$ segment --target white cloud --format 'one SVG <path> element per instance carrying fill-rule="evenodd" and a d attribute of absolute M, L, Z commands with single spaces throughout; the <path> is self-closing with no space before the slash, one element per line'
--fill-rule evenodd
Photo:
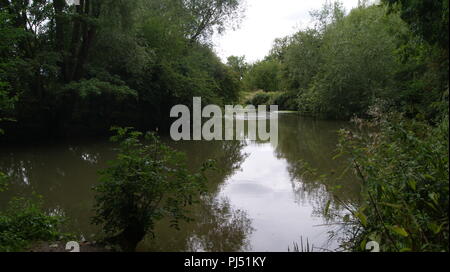
<path fill-rule="evenodd" d="M 228 30 L 223 36 L 215 36 L 214 41 L 216 51 L 224 62 L 229 55 L 246 56 L 246 60 L 252 62 L 263 58 L 268 53 L 272 46 L 274 39 L 293 34 L 296 30 L 307 27 L 311 22 L 310 11 L 320 9 L 327 0 L 247 0 L 247 9 L 245 13 L 245 17 L 238 30 Z M 359 0 L 340 0 L 348 11 L 357 6 Z"/>

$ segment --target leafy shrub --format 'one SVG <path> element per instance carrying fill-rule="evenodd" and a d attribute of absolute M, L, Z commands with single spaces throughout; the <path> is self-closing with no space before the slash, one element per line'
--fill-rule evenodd
<path fill-rule="evenodd" d="M 94 188 L 96 192 L 95 215 L 92 222 L 102 226 L 108 237 L 109 242 L 117 244 L 125 251 L 134 251 L 137 245 L 147 233 L 154 235 L 153 231 L 155 222 L 166 217 L 170 218 L 172 227 L 178 228 L 179 220 L 189 220 L 187 207 L 195 203 L 195 199 L 205 191 L 205 179 L 204 171 L 212 165 L 206 163 L 199 173 L 190 174 L 186 168 L 184 154 L 175 151 L 164 144 L 153 134 L 149 133 L 144 135 L 140 132 L 132 131 L 128 128 L 113 128 L 118 134 L 110 139 L 119 143 L 118 154 L 116 159 L 110 162 L 109 167 L 101 172 L 101 183 Z"/>
<path fill-rule="evenodd" d="M 33 242 L 38 241 L 55 241 L 67 235 L 62 233 L 58 230 L 63 221 L 63 217 L 56 215 L 49 215 L 44 212 L 40 200 L 20 198 L 14 198 L 10 203 L 6 211 L 1 213 L 0 214 L 0 251 L 3 252 L 22 251 Z"/>
<path fill-rule="evenodd" d="M 368 130 L 364 135 L 356 135 L 347 131 L 342 131 L 340 148 L 343 152 L 350 155 L 351 161 L 364 185 L 363 200 L 360 208 L 351 212 L 362 230 L 353 240 L 352 246 L 354 250 L 364 249 L 367 242 L 374 240 L 380 244 L 383 251 L 448 251 L 449 225 L 448 209 L 449 205 L 448 114 L 439 127 L 433 127 L 421 122 L 406 119 L 396 113 L 387 117 L 377 116 L 373 122 L 357 122 Z"/>
<path fill-rule="evenodd" d="M 278 105 L 280 111 L 281 110 L 290 110 L 294 111 L 298 109 L 296 101 L 296 94 L 291 92 L 276 92 L 272 97 L 270 104 L 274 105 Z"/>
<path fill-rule="evenodd" d="M 279 91 L 281 85 L 280 76 L 281 68 L 281 64 L 274 60 L 265 60 L 253 64 L 246 74 L 244 78 L 244 86 L 249 90 Z"/>
<path fill-rule="evenodd" d="M 266 106 L 274 105 L 278 105 L 279 110 L 297 110 L 297 106 L 295 96 L 296 98 L 296 93 L 284 92 L 270 92 L 258 91 L 244 103 L 255 106 L 262 105 L 268 105 Z"/>
<path fill-rule="evenodd" d="M 249 99 L 246 103 L 252 105 L 256 106 L 261 105 L 267 105 L 269 102 L 271 98 L 271 95 L 268 93 L 261 91 L 259 91 L 255 93 L 254 96 Z"/>

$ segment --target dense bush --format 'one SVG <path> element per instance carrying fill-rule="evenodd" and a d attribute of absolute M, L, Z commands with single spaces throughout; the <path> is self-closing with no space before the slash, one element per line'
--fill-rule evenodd
<path fill-rule="evenodd" d="M 290 110 L 294 111 L 297 110 L 296 97 L 296 93 L 284 92 L 271 92 L 257 91 L 249 98 L 245 102 L 245 104 L 257 106 L 260 105 L 268 105 L 266 106 L 274 105 L 278 105 L 279 110 Z"/>
<path fill-rule="evenodd" d="M 407 119 L 397 114 L 384 116 L 377 114 L 372 122 L 358 121 L 358 125 L 367 131 L 362 134 L 355 134 L 348 131 L 342 131 L 340 148 L 348 156 L 364 186 L 363 200 L 358 209 L 351 211 L 351 215 L 355 218 L 360 229 L 356 236 L 351 239 L 349 245 L 352 250 L 365 250 L 366 242 L 375 241 L 379 243 L 382 251 L 448 251 L 449 227 L 449 154 L 448 135 L 449 137 L 448 114 L 439 127 L 432 127 L 422 122 Z M 343 217 L 348 221 L 352 221 L 347 217 Z"/>
<path fill-rule="evenodd" d="M 271 100 L 271 94 L 263 91 L 258 91 L 253 94 L 253 96 L 246 101 L 246 104 L 257 106 L 260 105 L 268 105 L 270 100 Z"/>
<path fill-rule="evenodd" d="M 314 26 L 298 32 L 292 35 L 275 41 L 272 51 L 264 61 L 255 64 L 243 78 L 248 90 L 287 90 L 297 102 L 299 111 L 305 114 L 338 119 L 350 119 L 353 115 L 364 116 L 371 105 L 379 99 L 388 100 L 409 117 L 423 116 L 428 119 L 439 117 L 438 103 L 442 100 L 443 90 L 447 89 L 448 67 L 448 48 L 441 46 L 442 42 L 436 42 L 435 37 L 441 36 L 428 20 L 434 18 L 436 28 L 446 28 L 444 22 L 448 21 L 448 5 L 439 1 L 428 6 L 417 1 L 409 4 L 421 9 L 415 11 L 395 5 L 389 8 L 385 5 L 368 5 L 363 2 L 347 14 L 339 2 L 328 3 L 320 10 L 312 13 L 315 20 Z M 436 34 L 425 33 L 423 37 L 419 37 L 414 34 L 425 26 Z M 413 17 L 405 22 L 400 18 L 409 15 Z M 423 13 L 430 17 L 423 19 L 418 15 Z M 415 26 L 407 25 L 411 20 L 415 20 Z M 423 42 L 430 38 L 434 43 Z M 383 2 L 400 2 L 387 0 Z M 441 16 L 435 18 L 431 14 Z"/>
<path fill-rule="evenodd" d="M 399 42 L 399 37 L 406 34 L 407 30 L 406 26 L 397 15 L 391 15 L 387 16 L 385 8 L 372 6 L 374 7 L 356 9 L 352 10 L 349 15 L 329 26 L 323 36 L 323 42 L 320 48 L 322 59 L 320 71 L 315 77 L 308 90 L 300 95 L 299 104 L 310 108 L 316 113 L 323 113 L 330 117 L 337 118 L 350 118 L 353 114 L 361 115 L 379 98 L 383 98 L 390 95 L 389 93 L 395 91 L 394 75 L 399 65 L 393 52 Z"/>
<path fill-rule="evenodd" d="M 280 75 L 280 71 L 281 67 L 279 61 L 273 60 L 268 59 L 252 64 L 246 73 L 243 82 L 245 89 L 254 91 L 257 90 L 262 90 L 270 92 L 275 91 L 279 91 L 281 87 Z"/>
<path fill-rule="evenodd" d="M 298 106 L 296 102 L 297 94 L 292 92 L 276 92 L 273 96 L 270 103 L 272 105 L 278 105 L 279 109 L 279 110 L 283 110 L 294 111 L 298 110 Z"/>
<path fill-rule="evenodd" d="M 23 251 L 34 242 L 41 241 L 53 241 L 69 236 L 60 231 L 64 218 L 58 215 L 50 215 L 45 212 L 42 207 L 42 200 L 38 195 L 33 198 L 29 199 L 19 197 L 15 197 L 8 203 L 7 207 L 1 207 L 0 212 L 0 252 L 14 252 Z M 0 194 L 8 189 L 8 177 L 4 173 L 0 172 Z"/>
<path fill-rule="evenodd" d="M 153 231 L 155 223 L 162 218 L 169 218 L 172 226 L 177 228 L 180 220 L 189 220 L 187 207 L 194 204 L 199 195 L 204 192 L 206 179 L 203 172 L 212 165 L 208 163 L 199 173 L 191 174 L 186 168 L 184 154 L 175 151 L 159 141 L 157 137 L 149 133 L 142 140 L 143 134 L 126 128 L 116 128 L 117 135 L 112 137 L 112 141 L 119 143 L 119 154 L 101 174 L 101 183 L 95 187 L 96 195 L 94 223 L 102 226 L 104 231 L 109 237 L 108 241 L 119 245 L 124 251 L 134 251 L 138 243 L 148 234 L 154 235 Z"/>
<path fill-rule="evenodd" d="M 192 103 L 192 96 L 201 96 L 206 103 L 222 104 L 235 102 L 239 98 L 240 78 L 229 67 L 222 63 L 212 49 L 211 38 L 214 31 L 223 31 L 226 25 L 235 25 L 240 14 L 240 0 L 212 1 L 177 1 L 168 0 L 146 1 L 142 0 L 113 2 L 109 0 L 82 1 L 76 6 L 69 6 L 65 0 L 43 1 L 0 1 L 0 120 L 13 117 L 17 122 L 7 124 L 9 137 L 33 135 L 43 137 L 87 133 L 95 134 L 106 133 L 112 125 L 135 126 L 147 129 L 163 128 L 169 117 L 170 107 L 180 103 Z"/>
<path fill-rule="evenodd" d="M 49 215 L 43 211 L 41 201 L 37 199 L 14 198 L 10 203 L 5 211 L 0 211 L 0 252 L 12 252 L 23 251 L 34 242 L 41 241 L 56 241 L 68 236 L 60 231 L 60 228 L 64 218 L 57 215 Z"/>

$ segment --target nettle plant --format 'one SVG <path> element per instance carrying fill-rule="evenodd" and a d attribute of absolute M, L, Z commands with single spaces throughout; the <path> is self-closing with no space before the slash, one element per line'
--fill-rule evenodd
<path fill-rule="evenodd" d="M 110 141 L 119 143 L 117 158 L 109 163 L 109 167 L 100 172 L 101 176 L 100 184 L 94 187 L 96 194 L 94 209 L 96 213 L 93 219 L 93 223 L 103 226 L 104 231 L 108 237 L 107 241 L 119 246 L 125 251 L 134 251 L 138 243 L 148 234 L 154 236 L 154 223 L 163 218 L 170 218 L 171 226 L 178 229 L 180 220 L 191 221 L 187 208 L 196 203 L 199 196 L 206 192 L 206 180 L 205 171 L 213 167 L 213 162 L 209 161 L 204 164 L 198 173 L 191 174 L 187 169 L 185 163 L 185 155 L 172 149 L 160 141 L 158 137 L 151 133 L 144 134 L 140 132 L 134 131 L 130 128 L 113 128 L 117 133 Z"/>

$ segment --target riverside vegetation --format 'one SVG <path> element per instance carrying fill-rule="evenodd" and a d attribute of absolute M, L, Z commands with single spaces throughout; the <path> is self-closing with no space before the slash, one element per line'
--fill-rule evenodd
<path fill-rule="evenodd" d="M 360 179 L 363 187 L 362 202 L 356 208 L 348 203 L 340 203 L 348 208 L 349 213 L 341 217 L 350 238 L 341 245 L 347 250 L 365 251 L 366 242 L 373 241 L 379 242 L 382 251 L 448 251 L 449 220 L 448 215 L 449 198 L 448 139 L 448 15 L 449 9 L 447 1 L 406 0 L 385 0 L 375 6 L 361 0 L 359 7 L 346 14 L 339 2 L 329 2 L 322 10 L 311 13 L 315 20 L 314 26 L 275 41 L 272 51 L 264 60 L 251 64 L 240 64 L 247 69 L 243 80 L 248 90 L 260 90 L 246 100 L 249 104 L 261 104 L 279 102 L 282 109 L 297 110 L 302 114 L 330 119 L 353 119 L 357 124 L 358 131 L 342 131 L 338 151 L 349 158 L 349 163 Z M 330 207 L 334 203 L 328 203 L 325 213 L 332 216 Z"/>
<path fill-rule="evenodd" d="M 339 2 L 327 2 L 322 10 L 311 12 L 315 24 L 290 36 L 276 40 L 270 53 L 263 60 L 250 64 L 243 57 L 231 56 L 223 65 L 211 48 L 211 35 L 239 22 L 243 9 L 239 0 L 217 0 L 183 1 L 179 0 L 97 1 L 82 0 L 80 6 L 68 6 L 64 0 L 46 1 L 0 0 L 0 121 L 3 140 L 34 138 L 72 137 L 81 134 L 107 134 L 111 126 L 135 127 L 137 131 L 164 129 L 169 125 L 168 113 L 171 106 L 179 103 L 190 105 L 193 96 L 201 96 L 203 101 L 220 105 L 236 102 L 255 105 L 278 104 L 282 110 L 294 110 L 302 114 L 319 118 L 353 120 L 357 128 L 353 132 L 342 130 L 337 150 L 362 182 L 361 201 L 355 205 L 339 199 L 338 194 L 323 209 L 323 215 L 339 219 L 348 235 L 342 246 L 343 250 L 364 251 L 368 241 L 378 241 L 382 251 L 448 251 L 449 218 L 448 133 L 448 0 L 384 0 L 375 5 L 362 0 L 356 8 L 347 13 Z M 101 173 L 102 181 L 97 188 L 96 215 L 93 222 L 102 226 L 110 241 L 121 245 L 123 250 L 133 250 L 146 233 L 152 233 L 154 223 L 163 218 L 172 218 L 174 228 L 181 219 L 190 220 L 185 209 L 203 192 L 204 170 L 211 167 L 210 162 L 196 174 L 188 172 L 179 154 L 163 145 L 150 133 L 146 142 L 138 140 L 143 134 L 126 129 L 118 129 L 119 156 Z M 47 213 L 29 200 L 20 199 L 10 206 L 16 212 L 0 211 L 0 251 L 24 250 L 31 241 L 57 239 L 63 235 L 58 228 L 61 218 Z M 346 214 L 334 213 L 333 206 L 346 206 Z M 5 184 L 8 175 L 0 174 L 1 184 Z"/>
<path fill-rule="evenodd" d="M 173 104 L 191 104 L 193 95 L 202 97 L 203 101 L 220 105 L 233 102 L 239 96 L 239 79 L 229 67 L 222 63 L 212 50 L 211 41 L 212 35 L 238 23 L 242 13 L 241 0 L 211 0 L 191 1 L 173 0 L 101 1 L 81 0 L 79 6 L 70 5 L 64 0 L 1 0 L 0 5 L 0 120 L 3 141 L 26 139 L 33 135 L 33 139 L 56 138 L 86 134 L 96 135 L 107 134 L 111 126 L 133 126 L 140 130 L 151 130 L 169 125 L 169 111 Z M 97 188 L 99 196 L 95 223 L 109 223 L 105 229 L 106 233 L 121 232 L 125 237 L 130 231 L 123 214 L 136 215 L 136 227 L 139 231 L 127 245 L 120 243 L 127 250 L 133 250 L 133 241 L 150 230 L 155 218 L 168 214 L 177 220 L 184 216 L 181 205 L 194 200 L 187 199 L 192 183 L 180 183 L 183 178 L 198 179 L 183 172 L 185 167 L 174 161 L 176 156 L 163 146 L 156 144 L 149 146 L 158 148 L 160 158 L 146 156 L 138 158 L 131 155 L 143 155 L 148 148 L 140 150 L 136 141 L 137 134 L 133 133 L 123 143 L 129 144 L 128 149 L 122 149 L 118 160 L 104 176 L 110 178 Z M 21 241 L 50 240 L 54 238 L 57 217 L 50 216 L 34 205 L 14 208 L 18 214 L 5 212 L 0 219 L 1 251 L 23 250 L 27 244 Z M 140 177 L 138 187 L 129 188 L 128 180 L 119 180 L 119 172 L 124 170 Z M 131 196 L 125 195 L 121 198 L 113 198 L 107 193 L 116 193 L 121 188 L 127 188 L 133 195 L 138 188 L 144 190 L 139 201 Z M 165 163 L 176 163 L 171 171 Z M 2 183 L 7 181 L 7 176 L 1 173 Z M 154 202 L 164 196 L 160 206 Z M 169 175 L 174 176 L 173 182 L 168 182 Z M 121 203 L 106 201 L 123 199 Z M 173 195 L 166 198 L 165 193 Z M 132 172 L 140 170 L 149 172 Z"/>

